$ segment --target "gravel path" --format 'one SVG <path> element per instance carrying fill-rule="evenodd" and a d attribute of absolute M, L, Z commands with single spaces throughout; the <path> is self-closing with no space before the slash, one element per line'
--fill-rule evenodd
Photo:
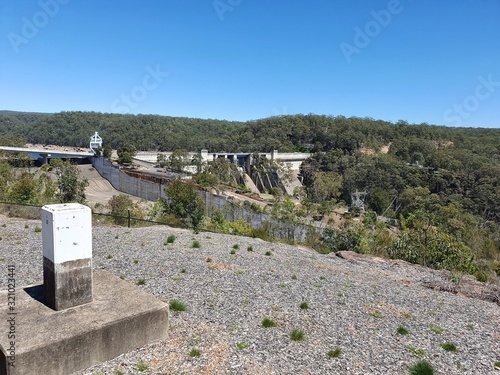
<path fill-rule="evenodd" d="M 104 269 L 135 284 L 139 279 L 145 279 L 145 285 L 138 286 L 166 302 L 176 298 L 189 306 L 186 312 L 171 312 L 169 340 L 154 343 L 76 374 L 379 374 L 407 374 L 409 366 L 421 359 L 428 360 L 439 374 L 500 374 L 493 364 L 500 360 L 500 307 L 494 303 L 429 289 L 423 284 L 444 277 L 442 273 L 408 265 L 404 263 L 379 260 L 346 260 L 333 255 L 321 255 L 307 248 L 266 242 L 256 239 L 208 233 L 194 234 L 190 231 L 165 227 L 155 227 L 132 229 L 96 225 L 93 230 L 94 242 L 94 267 Z M 18 285 L 42 282 L 42 253 L 41 234 L 34 230 L 40 221 L 14 221 L 0 217 L 0 258 L 4 264 L 16 264 Z M 303 330 L 305 337 L 303 341 L 294 341 L 289 337 L 294 327 Z M 457 352 L 445 351 L 440 345 L 446 342 L 455 343 Z M 277 327 L 264 328 L 261 323 L 264 318 L 272 319 Z M 330 358 L 326 353 L 337 348 L 341 350 L 340 357 Z M 396 332 L 399 326 L 405 327 L 410 333 L 404 336 Z M 164 245 L 169 234 L 177 238 L 172 245 Z M 202 355 L 192 357 L 188 354 L 196 347 Z M 191 248 L 195 239 L 202 245 L 199 249 Z M 5 290 L 5 276 L 0 281 L 0 288 Z M 147 365 L 147 370 L 139 371 L 138 364 Z M 307 309 L 299 307 L 305 301 Z"/>

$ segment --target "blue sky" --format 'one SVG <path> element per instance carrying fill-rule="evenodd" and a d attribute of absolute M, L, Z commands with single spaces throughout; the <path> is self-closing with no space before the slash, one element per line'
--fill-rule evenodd
<path fill-rule="evenodd" d="M 500 128 L 500 0 L 312 0 L 308 1 L 290 0 L 47 0 L 33 1 L 3 0 L 0 4 L 0 109 L 45 112 L 54 112 L 74 110 L 210 118 L 244 121 L 283 114 L 307 113 L 367 117 L 392 121 L 404 120 L 413 123 Z"/>

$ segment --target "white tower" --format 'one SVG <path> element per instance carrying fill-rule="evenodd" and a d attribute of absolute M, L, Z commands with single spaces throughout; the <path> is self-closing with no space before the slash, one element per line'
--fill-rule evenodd
<path fill-rule="evenodd" d="M 102 139 L 98 134 L 98 132 L 94 132 L 96 133 L 90 138 L 90 148 L 94 154 L 96 154 L 96 150 L 100 147 L 102 148 Z"/>

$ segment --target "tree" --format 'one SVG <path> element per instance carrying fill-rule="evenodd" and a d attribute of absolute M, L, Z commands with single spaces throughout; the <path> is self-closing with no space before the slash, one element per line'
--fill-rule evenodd
<path fill-rule="evenodd" d="M 168 167 L 174 171 L 183 172 L 185 167 L 189 165 L 190 163 L 189 157 L 189 153 L 187 151 L 178 149 L 178 150 L 173 151 L 171 155 L 168 157 L 167 162 Z"/>
<path fill-rule="evenodd" d="M 61 203 L 75 202 L 83 204 L 86 201 L 85 188 L 90 184 L 86 178 L 80 179 L 79 176 L 80 172 L 76 166 L 71 164 L 69 161 L 63 161 L 59 159 L 52 159 L 51 163 L 54 167 L 58 185 L 58 190 L 57 196 Z"/>
<path fill-rule="evenodd" d="M 132 209 L 133 201 L 130 196 L 123 194 L 118 194 L 120 195 L 115 195 L 109 200 L 108 204 L 111 210 L 111 215 L 113 215 L 113 219 L 115 223 L 119 225 L 123 225 L 127 223 L 126 217 L 128 216 L 128 211 Z"/>
<path fill-rule="evenodd" d="M 136 149 L 134 145 L 128 144 L 117 149 L 118 161 L 121 164 L 128 164 L 132 163 L 132 159 L 136 154 L 137 153 Z"/>
<path fill-rule="evenodd" d="M 8 185 L 13 178 L 12 168 L 9 163 L 5 160 L 4 159 L 0 159 L 0 199 L 4 199 L 4 198 L 8 191 Z"/>
<path fill-rule="evenodd" d="M 166 193 L 170 199 L 170 201 L 167 207 L 167 211 L 182 219 L 187 226 L 191 226 L 196 230 L 198 229 L 203 220 L 205 213 L 203 200 L 199 196 L 197 188 L 193 181 L 187 181 L 185 182 L 179 179 L 177 179 L 165 188 Z"/>
<path fill-rule="evenodd" d="M 30 173 L 23 173 L 10 187 L 8 196 L 9 200 L 17 203 L 30 204 L 41 204 L 39 195 L 37 191 L 37 182 Z"/>
<path fill-rule="evenodd" d="M 104 148 L 103 153 L 103 157 L 107 159 L 111 158 L 112 153 L 112 149 L 111 146 L 107 145 Z"/>

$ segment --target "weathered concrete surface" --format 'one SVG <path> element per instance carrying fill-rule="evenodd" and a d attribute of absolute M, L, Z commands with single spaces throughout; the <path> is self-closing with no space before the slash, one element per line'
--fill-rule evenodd
<path fill-rule="evenodd" d="M 55 310 L 60 310 L 92 302 L 92 259 L 82 259 L 69 261 L 59 264 L 55 264 L 47 258 L 43 256 L 44 284 L 44 292 L 45 304 L 49 307 Z"/>
<path fill-rule="evenodd" d="M 31 375 L 35 374 L 54 375 L 65 375 L 110 359 L 151 342 L 167 338 L 168 322 L 168 305 L 141 290 L 137 287 L 112 275 L 105 271 L 96 271 L 93 276 L 94 282 L 93 302 L 60 311 L 54 311 L 43 303 L 43 285 L 20 288 L 16 289 L 15 320 L 15 339 L 9 339 L 7 333 L 9 329 L 7 303 L 2 304 L 0 312 L 5 319 L 1 319 L 0 327 L 1 331 L 0 338 L 1 351 L 0 356 L 0 374 L 15 375 Z M 15 341 L 15 367 L 8 366 L 10 341 Z M 1 291 L 0 301 L 7 301 L 7 291 Z"/>

